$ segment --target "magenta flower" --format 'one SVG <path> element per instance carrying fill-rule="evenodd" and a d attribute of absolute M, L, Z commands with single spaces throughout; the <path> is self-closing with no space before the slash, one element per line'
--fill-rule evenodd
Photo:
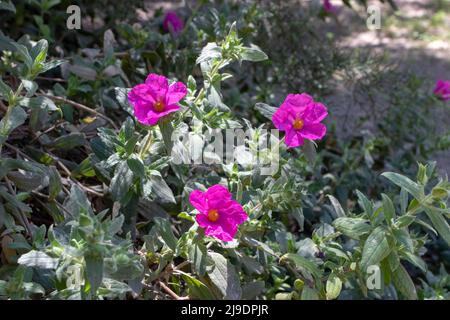
<path fill-rule="evenodd" d="M 435 89 L 434 90 L 434 94 L 440 99 L 446 101 L 450 100 L 450 81 L 440 80 L 439 79 L 436 83 Z"/>
<path fill-rule="evenodd" d="M 199 212 L 196 216 L 196 220 L 200 227 L 205 228 L 205 234 L 227 242 L 232 241 L 237 231 L 238 225 L 241 224 L 249 218 L 239 203 L 232 199 L 231 193 L 223 185 L 214 185 L 205 192 L 195 190 L 190 194 L 189 201 Z"/>
<path fill-rule="evenodd" d="M 335 11 L 335 7 L 332 4 L 330 0 L 323 0 L 323 7 L 325 11 L 331 13 Z"/>
<path fill-rule="evenodd" d="M 323 104 L 315 102 L 312 97 L 307 94 L 289 94 L 281 105 L 272 116 L 272 121 L 277 129 L 285 132 L 285 142 L 288 147 L 296 147 L 304 144 L 304 139 L 316 140 L 323 138 L 326 132 L 326 126 L 320 122 L 328 115 L 327 109 Z"/>
<path fill-rule="evenodd" d="M 134 108 L 134 113 L 139 122 L 145 125 L 154 125 L 158 122 L 160 118 L 178 110 L 180 108 L 177 103 L 187 95 L 187 88 L 183 83 L 179 82 L 174 83 L 169 86 L 167 78 L 156 74 L 150 74 L 147 78 L 144 84 L 139 84 L 132 88 L 128 95 L 129 101 Z"/>
<path fill-rule="evenodd" d="M 176 34 L 179 34 L 184 28 L 184 23 L 178 15 L 173 11 L 168 11 L 165 16 L 163 22 L 163 27 L 164 31 L 168 32 L 172 31 Z"/>

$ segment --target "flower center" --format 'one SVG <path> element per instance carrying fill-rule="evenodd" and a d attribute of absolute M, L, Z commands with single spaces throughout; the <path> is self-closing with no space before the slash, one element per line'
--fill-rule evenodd
<path fill-rule="evenodd" d="M 165 109 L 165 105 L 163 101 L 161 100 L 159 100 L 155 102 L 153 108 L 154 106 L 155 111 L 160 112 L 161 112 Z"/>
<path fill-rule="evenodd" d="M 208 215 L 207 215 L 209 220 L 212 222 L 214 222 L 218 220 L 219 218 L 219 214 L 217 210 L 216 209 L 212 209 L 208 211 Z"/>
<path fill-rule="evenodd" d="M 302 119 L 298 118 L 296 118 L 293 122 L 293 128 L 297 130 L 298 130 L 302 129 L 304 125 L 304 121 Z"/>

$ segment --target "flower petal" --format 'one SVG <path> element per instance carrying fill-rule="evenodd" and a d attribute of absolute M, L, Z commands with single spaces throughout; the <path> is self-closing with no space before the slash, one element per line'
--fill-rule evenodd
<path fill-rule="evenodd" d="M 435 89 L 434 89 L 433 93 L 439 98 L 445 101 L 450 100 L 450 81 L 438 80 L 436 83 Z"/>
<path fill-rule="evenodd" d="M 200 227 L 205 228 L 210 227 L 214 227 L 215 223 L 212 222 L 208 219 L 207 214 L 200 213 L 196 215 L 196 221 Z"/>
<path fill-rule="evenodd" d="M 288 130 L 285 137 L 285 142 L 288 147 L 295 147 L 303 145 L 304 141 L 299 131 L 293 130 Z"/>
<path fill-rule="evenodd" d="M 290 121 L 290 115 L 287 109 L 285 108 L 279 107 L 275 112 L 272 117 L 272 121 L 275 127 L 280 130 L 283 131 L 289 130 L 292 126 L 292 121 Z"/>
<path fill-rule="evenodd" d="M 326 118 L 328 114 L 327 109 L 323 104 L 319 103 L 314 103 L 310 105 L 309 105 L 307 109 L 305 111 L 302 118 L 307 122 L 310 122 L 317 123 L 321 121 L 325 118 Z"/>
<path fill-rule="evenodd" d="M 303 130 L 299 131 L 300 135 L 304 138 L 312 140 L 321 139 L 323 138 L 326 133 L 326 127 L 324 124 L 320 123 L 306 123 L 302 129 Z"/>
<path fill-rule="evenodd" d="M 299 107 L 308 105 L 314 102 L 313 98 L 309 95 L 305 93 L 301 93 L 303 94 L 288 94 L 288 95 L 284 101 L 283 104 L 288 104 L 292 106 Z"/>
<path fill-rule="evenodd" d="M 172 30 L 169 29 L 171 29 L 177 34 L 182 31 L 184 27 L 184 23 L 178 16 L 175 11 L 170 11 L 168 12 L 167 12 L 164 18 L 163 25 L 163 29 L 167 32 Z"/>
<path fill-rule="evenodd" d="M 150 94 L 152 95 L 155 101 L 161 99 L 165 100 L 166 95 L 169 87 L 167 78 L 163 76 L 151 73 L 147 78 L 145 82 L 149 89 Z"/>
<path fill-rule="evenodd" d="M 148 88 L 145 84 L 141 84 L 134 87 L 128 94 L 128 99 L 134 110 L 134 113 L 139 122 L 144 123 L 146 119 L 146 115 L 151 108 L 154 101 L 153 97 L 149 93 Z"/>
<path fill-rule="evenodd" d="M 165 110 L 161 112 L 157 112 L 152 109 L 148 111 L 147 115 L 145 120 L 146 124 L 151 125 L 156 125 L 160 118 L 161 118 L 169 114 L 178 110 L 179 110 L 180 107 L 176 105 L 172 105 L 165 108 Z"/>
<path fill-rule="evenodd" d="M 230 205 L 228 209 L 230 213 L 228 216 L 228 219 L 233 221 L 234 224 L 241 224 L 247 220 L 248 220 L 248 216 L 247 214 L 242 207 L 237 201 L 231 199 L 230 204 Z"/>
<path fill-rule="evenodd" d="M 170 105 L 178 103 L 179 101 L 185 97 L 187 93 L 187 89 L 185 85 L 181 82 L 177 82 L 170 85 L 170 86 L 168 90 L 166 99 L 166 103 Z"/>
<path fill-rule="evenodd" d="M 205 213 L 207 212 L 207 208 L 206 197 L 205 193 L 200 191 L 201 190 L 195 190 L 190 193 L 189 200 L 193 207 L 200 211 L 200 212 Z"/>
<path fill-rule="evenodd" d="M 235 234 L 236 234 L 237 228 L 234 231 L 230 230 L 224 230 L 224 225 L 218 225 L 213 227 L 209 226 L 205 229 L 205 233 L 207 236 L 211 236 L 223 241 L 226 242 L 232 241 Z"/>
<path fill-rule="evenodd" d="M 218 198 L 222 198 L 223 200 L 227 200 L 231 199 L 232 196 L 228 189 L 224 186 L 219 184 L 218 184 L 211 186 L 206 192 L 206 197 L 207 195 L 208 199 L 217 197 Z"/>

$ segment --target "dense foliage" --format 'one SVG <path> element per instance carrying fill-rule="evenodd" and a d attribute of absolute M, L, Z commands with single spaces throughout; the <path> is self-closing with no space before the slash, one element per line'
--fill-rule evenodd
<path fill-rule="evenodd" d="M 158 9 L 148 21 L 138 21 L 131 9 L 142 8 L 141 1 L 119 2 L 128 8 L 123 11 L 105 1 L 26 0 L 20 1 L 0 1 L 0 116 L 0 237 L 1 241 L 0 298 L 8 299 L 449 299 L 450 187 L 447 177 L 437 173 L 433 155 L 450 149 L 450 131 L 442 132 L 431 119 L 437 114 L 450 117 L 445 81 L 434 91 L 419 75 L 399 70 L 378 54 L 348 51 L 337 47 L 338 38 L 322 31 L 336 11 L 320 1 L 293 4 L 288 1 L 198 1 L 169 15 Z M 355 101 L 369 110 L 367 115 L 350 120 L 354 126 L 347 130 L 347 119 L 333 118 L 334 106 L 325 102 L 333 88 L 332 78 L 353 85 Z M 231 129 L 243 129 L 242 146 L 231 154 L 231 162 L 221 162 L 204 143 Z M 67 6 L 77 3 L 82 9 L 85 27 L 79 30 L 66 30 Z M 346 11 L 362 7 L 367 1 L 343 1 Z M 263 175 L 262 166 L 277 163 L 275 171 Z M 394 1 L 381 1 L 388 12 L 396 8 Z M 373 129 L 364 127 L 371 120 L 376 120 Z M 274 135 L 273 128 L 279 128 L 280 141 Z M 256 151 L 261 164 L 251 160 Z M 380 104 L 389 107 L 379 112 Z M 188 161 L 176 161 L 178 156 Z"/>

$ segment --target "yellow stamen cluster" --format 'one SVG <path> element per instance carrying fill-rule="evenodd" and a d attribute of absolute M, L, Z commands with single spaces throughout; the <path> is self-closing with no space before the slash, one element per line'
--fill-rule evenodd
<path fill-rule="evenodd" d="M 304 121 L 302 119 L 298 118 L 296 118 L 293 122 L 293 128 L 297 130 L 298 130 L 302 129 L 304 125 Z"/>
<path fill-rule="evenodd" d="M 155 102 L 153 108 L 154 106 L 155 111 L 160 112 L 164 111 L 165 107 L 165 103 L 161 100 L 159 100 Z"/>
<path fill-rule="evenodd" d="M 219 214 L 217 210 L 213 209 L 212 209 L 208 211 L 208 215 L 207 215 L 209 220 L 212 222 L 214 222 L 218 220 L 219 218 Z"/>

